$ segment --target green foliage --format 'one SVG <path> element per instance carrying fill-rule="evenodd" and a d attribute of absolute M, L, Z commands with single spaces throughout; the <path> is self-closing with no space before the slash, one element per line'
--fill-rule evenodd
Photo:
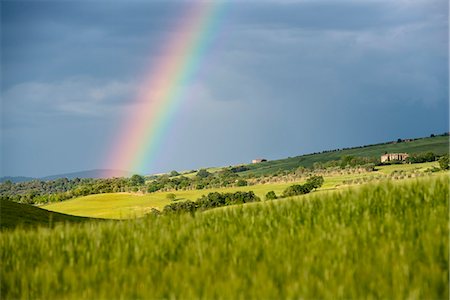
<path fill-rule="evenodd" d="M 236 182 L 236 186 L 247 186 L 248 184 L 248 182 L 246 180 L 240 179 Z"/>
<path fill-rule="evenodd" d="M 140 186 L 145 184 L 145 178 L 142 176 L 138 174 L 135 174 L 131 176 L 130 180 L 130 184 L 133 186 Z"/>
<path fill-rule="evenodd" d="M 285 197 L 290 197 L 299 195 L 303 195 L 311 192 L 313 188 L 312 187 L 311 185 L 307 184 L 302 185 L 298 184 L 294 184 L 284 190 L 282 196 Z"/>
<path fill-rule="evenodd" d="M 388 182 L 329 193 L 313 193 L 303 197 L 280 201 L 263 202 L 194 214 L 172 214 L 119 222 L 107 221 L 97 223 L 89 222 L 71 225 L 58 225 L 53 229 L 39 228 L 35 230 L 18 229 L 0 233 L 0 266 L 2 299 L 145 299 L 149 298 L 188 299 L 336 299 L 448 299 L 449 252 L 448 200 L 449 194 L 448 176 L 392 183 Z"/>
<path fill-rule="evenodd" d="M 42 181 L 36 180 L 27 182 L 13 183 L 6 182 L 0 184 L 0 196 L 5 197 L 12 201 L 27 204 L 40 204 L 64 201 L 72 198 L 94 194 L 130 191 L 130 186 L 129 179 L 123 178 L 93 179 L 82 179 L 76 178 L 70 180 L 66 178 L 61 178 L 56 180 Z"/>
<path fill-rule="evenodd" d="M 186 201 L 173 203 L 168 205 L 164 207 L 163 212 L 164 214 L 183 213 L 194 213 L 197 209 L 197 204 L 189 200 Z"/>
<path fill-rule="evenodd" d="M 255 195 L 253 191 L 247 192 L 223 193 L 214 192 L 203 196 L 196 201 L 198 208 L 202 210 L 224 206 L 230 205 L 241 204 L 260 201 L 260 198 Z"/>
<path fill-rule="evenodd" d="M 173 203 L 168 205 L 164 207 L 163 212 L 164 214 L 173 213 L 183 213 L 188 212 L 192 213 L 198 210 L 205 210 L 224 206 L 247 203 L 261 201 L 252 191 L 248 192 L 222 193 L 215 192 L 204 195 L 200 198 L 194 202 L 189 200 L 182 202 Z"/>
<path fill-rule="evenodd" d="M 266 194 L 265 199 L 268 200 L 274 200 L 278 198 L 275 193 L 274 191 L 270 191 Z"/>
<path fill-rule="evenodd" d="M 440 157 L 439 161 L 439 165 L 442 170 L 448 170 L 450 168 L 449 161 L 449 154 L 446 154 L 441 157 Z"/>
<path fill-rule="evenodd" d="M 283 191 L 282 197 L 290 197 L 299 195 L 303 195 L 309 193 L 313 190 L 319 188 L 323 185 L 325 179 L 321 176 L 312 176 L 307 179 L 306 183 L 302 185 L 298 184 L 295 184 L 290 186 Z"/>
<path fill-rule="evenodd" d="M 176 199 L 176 195 L 172 193 L 170 193 L 166 195 L 166 198 L 171 201 L 175 201 Z"/>
<path fill-rule="evenodd" d="M 212 175 L 211 174 L 210 172 L 209 172 L 205 169 L 200 169 L 197 173 L 197 177 L 202 178 L 206 178 Z"/>
<path fill-rule="evenodd" d="M 246 171 L 250 169 L 249 167 L 244 165 L 240 165 L 240 166 L 231 167 L 230 170 L 231 172 L 236 173 L 242 172 Z"/>
<path fill-rule="evenodd" d="M 312 176 L 307 179 L 306 184 L 310 186 L 312 189 L 316 189 L 320 188 L 323 184 L 324 182 L 324 178 L 321 176 Z"/>
<path fill-rule="evenodd" d="M 175 170 L 174 170 L 170 172 L 169 176 L 172 177 L 179 176 L 180 174 Z"/>
<path fill-rule="evenodd" d="M 418 163 L 431 162 L 436 160 L 436 155 L 432 152 L 427 152 L 425 153 L 419 153 L 410 155 L 406 160 L 406 162 L 411 163 Z"/>

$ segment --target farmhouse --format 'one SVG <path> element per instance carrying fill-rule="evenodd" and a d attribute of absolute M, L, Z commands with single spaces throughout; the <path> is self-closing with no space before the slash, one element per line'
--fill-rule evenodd
<path fill-rule="evenodd" d="M 252 160 L 252 164 L 261 163 L 262 162 L 266 162 L 267 160 L 268 159 L 259 158 L 258 159 L 254 159 Z"/>
<path fill-rule="evenodd" d="M 406 153 L 388 153 L 381 156 L 381 163 L 392 161 L 404 161 L 410 156 Z"/>

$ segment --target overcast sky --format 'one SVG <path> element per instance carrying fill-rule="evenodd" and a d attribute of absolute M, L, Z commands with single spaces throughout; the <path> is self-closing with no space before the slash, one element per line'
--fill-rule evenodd
<path fill-rule="evenodd" d="M 227 2 L 213 43 L 205 55 L 196 80 L 190 83 L 192 95 L 177 113 L 164 139 L 163 153 L 150 173 L 243 163 L 257 157 L 273 159 L 329 149 L 360 145 L 410 137 L 418 137 L 448 131 L 449 114 L 448 95 L 448 4 L 446 0 L 300 1 L 235 1 Z M 6 1 L 1 0 L 1 19 L 2 175 L 39 176 L 108 167 L 103 163 L 120 125 L 120 121 L 131 104 L 149 66 L 156 61 L 163 43 L 173 32 L 174 25 L 192 3 L 185 1 Z"/>

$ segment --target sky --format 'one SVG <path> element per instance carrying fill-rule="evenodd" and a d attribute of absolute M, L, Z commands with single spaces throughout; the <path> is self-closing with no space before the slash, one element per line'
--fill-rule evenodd
<path fill-rule="evenodd" d="M 255 158 L 276 159 L 324 150 L 361 145 L 446 132 L 449 127 L 449 105 L 448 2 L 444 0 L 357 0 L 243 1 L 225 1 L 212 42 L 201 59 L 195 79 L 189 82 L 189 95 L 175 113 L 163 137 L 155 164 L 145 171 L 149 174 L 175 170 L 179 171 L 211 166 L 226 166 L 249 162 Z M 1 0 L 1 176 L 41 176 L 108 167 L 106 160 L 130 111 L 136 103 L 136 96 L 145 86 L 145 79 L 161 57 L 161 52 L 169 36 L 176 36 L 176 26 L 194 1 L 94 1 L 27 1 Z"/>

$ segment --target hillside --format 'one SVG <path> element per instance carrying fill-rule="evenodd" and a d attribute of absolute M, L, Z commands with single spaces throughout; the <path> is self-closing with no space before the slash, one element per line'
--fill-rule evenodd
<path fill-rule="evenodd" d="M 74 179 L 75 178 L 104 178 L 106 174 L 110 172 L 116 174 L 117 177 L 127 177 L 131 175 L 131 173 L 126 171 L 113 170 L 99 169 L 94 169 L 96 170 L 91 170 L 76 172 L 60 174 L 53 175 L 40 178 L 40 180 L 52 180 L 60 178 Z"/>
<path fill-rule="evenodd" d="M 128 177 L 132 175 L 130 172 L 117 170 L 97 169 L 93 169 L 95 170 L 91 170 L 75 172 L 59 174 L 36 178 L 35 177 L 13 176 L 8 176 L 0 177 L 0 183 L 8 181 L 8 180 L 14 183 L 25 182 L 35 180 L 45 181 L 58 179 L 61 178 L 73 179 L 78 178 L 105 178 L 105 174 L 111 173 L 118 177 Z"/>
<path fill-rule="evenodd" d="M 143 194 L 135 193 L 104 193 L 80 197 L 69 200 L 46 204 L 43 208 L 53 211 L 73 215 L 100 218 L 104 218 L 123 219 L 143 216 L 153 208 L 161 210 L 172 201 L 167 198 L 167 194 L 175 194 L 177 201 L 182 201 L 189 200 L 194 201 L 202 196 L 212 192 L 231 193 L 238 192 L 252 191 L 263 200 L 268 191 L 273 191 L 279 196 L 285 189 L 293 184 L 293 182 L 278 182 L 247 186 L 235 187 L 226 187 L 205 189 L 181 190 L 166 192 L 156 192 Z M 323 176 L 325 180 L 321 190 L 329 190 L 342 186 L 347 187 L 349 181 L 361 183 L 366 182 L 374 178 L 389 178 L 390 174 L 397 172 L 401 172 L 405 178 L 417 173 L 423 174 L 428 169 L 438 166 L 437 162 L 428 162 L 430 163 L 390 165 L 377 167 L 377 171 L 351 174 L 328 174 Z M 301 179 L 298 183 L 304 183 L 305 179 Z"/>
<path fill-rule="evenodd" d="M 436 136 L 436 137 L 422 138 L 407 142 L 395 143 L 388 143 L 356 147 L 347 149 L 326 151 L 320 153 L 308 154 L 294 157 L 247 165 L 250 170 L 240 173 L 241 175 L 250 174 L 268 174 L 273 173 L 279 170 L 290 170 L 300 167 L 298 166 L 311 167 L 315 162 L 323 163 L 329 161 L 341 159 L 344 156 L 351 156 L 377 158 L 387 152 L 389 153 L 404 152 L 411 154 L 417 153 L 430 152 L 441 155 L 449 152 L 449 136 Z"/>
<path fill-rule="evenodd" d="M 88 299 L 158 299 L 162 298 L 209 299 L 430 299 L 448 299 L 448 204 L 449 188 L 447 175 L 436 177 L 372 184 L 326 193 L 314 193 L 290 199 L 277 200 L 213 210 L 206 213 L 156 216 L 121 222 L 110 221 L 61 227 L 56 230 L 14 230 L 0 235 L 1 252 L 2 296 L 6 299 L 28 298 L 33 299 L 83 298 Z"/>
<path fill-rule="evenodd" d="M 0 228 L 3 229 L 12 228 L 20 226 L 34 227 L 41 226 L 52 226 L 56 223 L 69 222 L 80 222 L 90 220 L 89 218 L 73 216 L 60 213 L 53 212 L 29 205 L 13 202 L 6 200 L 0 200 Z"/>
<path fill-rule="evenodd" d="M 7 182 L 5 181 L 10 181 L 13 183 L 17 183 L 31 181 L 37 179 L 32 177 L 16 176 L 3 176 L 5 177 L 0 177 L 0 183 Z"/>

